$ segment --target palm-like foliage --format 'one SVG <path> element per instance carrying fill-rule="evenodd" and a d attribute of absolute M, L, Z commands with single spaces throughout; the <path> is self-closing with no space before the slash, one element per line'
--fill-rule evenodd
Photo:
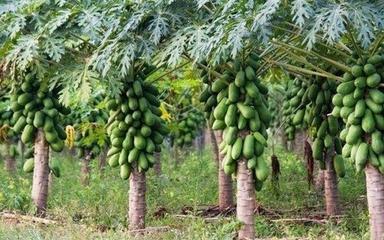
<path fill-rule="evenodd" d="M 290 29 L 285 23 L 293 23 L 300 33 L 307 48 L 312 48 L 316 43 L 324 41 L 331 45 L 339 42 L 347 35 L 352 34 L 361 47 L 367 48 L 382 31 L 384 26 L 383 3 L 379 1 L 319 1 L 295 0 L 290 3 L 280 0 L 254 1 L 215 1 L 197 0 L 196 3 L 201 12 L 205 12 L 208 14 L 199 14 L 192 24 L 176 33 L 163 52 L 163 60 L 167 60 L 170 65 L 176 65 L 186 52 L 195 60 L 210 59 L 212 64 L 217 64 L 230 57 L 234 57 L 248 48 L 260 48 L 261 43 L 267 44 L 271 37 L 285 35 L 287 32 L 275 31 L 279 27 Z"/>
<path fill-rule="evenodd" d="M 172 1 L 135 1 L 111 0 L 93 1 L 85 0 L 77 1 L 59 0 L 51 1 L 35 0 L 31 1 L 19 0 L 0 4 L 0 56 L 1 66 L 13 76 L 34 68 L 43 78 L 50 78 L 52 86 L 62 85 L 61 100 L 67 104 L 72 97 L 87 99 L 91 94 L 92 85 L 101 84 L 108 86 L 112 95 L 118 94 L 121 88 L 121 77 L 127 76 L 134 63 L 157 60 L 162 64 L 174 66 L 180 63 L 186 57 L 195 61 L 209 59 L 211 64 L 216 65 L 236 56 L 251 48 L 275 60 L 281 57 L 269 46 L 265 52 L 262 43 L 267 44 L 270 39 L 278 38 L 291 44 L 289 37 L 295 36 L 294 44 L 302 47 L 302 42 L 309 50 L 324 42 L 330 45 L 347 40 L 347 44 L 365 48 L 372 44 L 375 39 L 381 39 L 384 25 L 384 4 L 380 1 L 321 1 L 295 0 L 290 3 L 280 0 L 254 1 L 210 0 L 199 0 L 188 2 L 176 0 Z"/>
<path fill-rule="evenodd" d="M 140 59 L 147 61 L 151 60 L 160 42 L 179 24 L 181 19 L 175 9 L 182 11 L 185 7 L 177 7 L 178 2 L 169 3 L 165 1 L 134 1 L 130 3 L 123 1 L 100 1 L 94 2 L 85 0 L 81 1 L 39 1 L 17 1 L 1 5 L 0 30 L 2 34 L 0 38 L 0 58 L 3 68 L 9 70 L 10 75 L 15 76 L 26 71 L 35 70 L 42 77 L 50 79 L 51 87 L 62 85 L 60 100 L 68 105 L 71 98 L 86 99 L 91 95 L 91 87 L 100 83 L 109 86 L 112 95 L 118 94 L 121 88 L 120 76 L 126 76 L 135 60 Z"/>

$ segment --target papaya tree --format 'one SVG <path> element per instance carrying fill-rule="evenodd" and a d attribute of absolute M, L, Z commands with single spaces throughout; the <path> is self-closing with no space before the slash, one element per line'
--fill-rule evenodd
<path fill-rule="evenodd" d="M 109 87 L 113 88 L 111 99 L 108 103 L 111 112 L 107 130 L 110 137 L 112 147 L 109 151 L 109 157 L 108 161 L 111 166 L 120 166 L 120 174 L 123 179 L 130 178 L 129 207 L 129 229 L 141 229 L 145 227 L 145 215 L 146 171 L 155 163 L 154 154 L 160 151 L 163 140 L 168 133 L 168 129 L 160 117 L 163 113 L 160 109 L 159 92 L 157 88 L 145 79 L 164 65 L 160 63 L 156 67 L 156 56 L 159 52 L 160 45 L 164 43 L 171 34 L 181 26 L 183 21 L 182 15 L 186 16 L 190 14 L 187 10 L 190 4 L 179 1 L 144 1 L 118 5 L 116 8 L 99 8 L 104 13 L 103 18 L 108 19 L 96 32 L 100 31 L 106 35 L 100 41 L 101 45 L 94 51 L 89 64 L 103 77 L 112 77 L 120 83 Z"/>
<path fill-rule="evenodd" d="M 230 1 L 223 3 L 202 2 L 199 6 L 204 11 L 217 13 L 210 20 L 193 27 L 190 31 L 180 32 L 174 43 L 169 45 L 169 50 L 164 52 L 172 57 L 171 52 L 179 51 L 183 52 L 185 48 L 192 58 L 200 59 L 204 56 L 209 56 L 213 63 L 219 63 L 223 56 L 230 53 L 233 57 L 238 55 L 245 48 L 247 42 L 252 42 L 255 37 L 267 44 L 278 46 L 278 50 L 266 50 L 274 53 L 272 58 L 265 58 L 267 65 L 278 65 L 297 74 L 313 75 L 332 79 L 340 82 L 341 78 L 317 65 L 319 61 L 331 65 L 341 71 L 350 72 L 350 67 L 345 66 L 345 62 L 352 54 L 352 49 L 361 55 L 371 45 L 370 56 L 377 50 L 377 43 L 382 42 L 383 20 L 383 4 L 379 1 L 337 2 L 324 2 L 324 4 L 303 0 L 296 0 L 291 3 L 270 0 L 262 4 Z M 371 239 L 381 239 L 384 227 L 382 226 L 384 215 L 379 211 L 374 211 L 370 206 L 371 223 Z M 371 186 L 376 185 L 374 194 L 368 194 L 369 205 L 375 207 L 383 205 L 380 201 L 383 197 L 375 198 L 382 193 L 382 176 L 377 170 L 375 175 L 366 168 L 367 175 L 375 176 L 376 181 Z M 281 60 L 286 58 L 297 61 L 293 65 Z M 286 43 L 271 38 L 271 36 L 279 36 L 278 40 L 283 38 Z M 200 41 L 194 39 L 197 34 Z M 287 7 L 291 7 L 291 11 L 287 11 Z M 367 183 L 367 189 L 371 189 Z M 303 64 L 306 69 L 302 68 Z"/>
<path fill-rule="evenodd" d="M 66 138 L 66 133 L 63 127 L 62 120 L 62 116 L 67 115 L 70 110 L 66 108 L 58 102 L 56 95 L 58 90 L 49 91 L 47 81 L 38 81 L 35 73 L 31 72 L 24 75 L 19 76 L 22 84 L 15 87 L 16 91 L 11 95 L 11 103 L 13 115 L 17 120 L 12 129 L 18 134 L 21 134 L 21 140 L 25 145 L 33 144 L 35 149 L 34 160 L 34 171 L 32 193 L 32 198 L 37 209 L 36 215 L 45 216 L 47 204 L 49 167 L 49 148 L 56 152 L 61 152 L 64 147 L 64 142 Z"/>
<path fill-rule="evenodd" d="M 381 91 L 379 85 L 382 80 L 381 69 L 381 44 L 383 40 L 383 5 L 378 1 L 366 1 L 342 3 L 328 3 L 322 6 L 313 5 L 306 1 L 303 6 L 294 5 L 294 10 L 300 8 L 305 11 L 293 21 L 297 25 L 289 25 L 285 32 L 295 29 L 301 29 L 300 33 L 295 35 L 296 41 L 286 38 L 286 44 L 275 40 L 274 44 L 289 51 L 288 58 L 305 65 L 307 69 L 303 70 L 300 66 L 295 66 L 285 63 L 277 63 L 278 65 L 298 73 L 316 75 L 341 82 L 333 99 L 334 108 L 331 116 L 343 118 L 345 126 L 340 133 L 340 137 L 343 141 L 342 155 L 354 163 L 358 171 L 366 170 L 368 207 L 370 216 L 370 225 L 371 239 L 381 239 L 383 235 L 384 213 L 380 210 L 383 204 L 382 197 L 384 192 L 381 186 L 384 178 L 380 170 L 380 158 L 381 152 L 373 144 L 373 135 L 377 140 L 379 137 L 381 112 L 375 108 L 376 103 L 371 96 L 370 92 L 378 93 Z M 313 63 L 313 60 L 324 63 L 338 69 L 337 73 Z M 303 40 L 307 49 L 304 49 L 302 44 L 297 43 L 297 38 Z M 333 15 L 333 21 L 326 20 L 329 15 Z"/>
<path fill-rule="evenodd" d="M 80 105 L 76 108 L 74 108 L 69 118 L 72 119 L 72 123 L 74 130 L 74 136 L 72 136 L 74 142 L 74 146 L 77 150 L 77 157 L 80 158 L 82 163 L 81 168 L 81 182 L 85 185 L 89 185 L 89 181 L 91 172 L 90 166 L 91 160 L 101 155 L 102 151 L 107 147 L 108 143 L 107 134 L 105 128 L 108 118 L 108 114 L 105 108 L 105 101 L 103 101 L 103 95 L 97 94 L 85 105 Z"/>
<path fill-rule="evenodd" d="M 82 89 L 83 93 L 88 89 L 88 75 L 83 75 L 84 58 L 77 57 L 87 52 L 83 41 L 70 34 L 68 29 L 64 26 L 69 20 L 80 21 L 74 14 L 84 14 L 80 12 L 72 11 L 74 6 L 69 3 L 59 4 L 52 2 L 21 2 L 15 1 L 10 8 L 5 8 L 0 18 L 1 33 L 6 37 L 1 38 L 1 50 L 2 54 L 1 63 L 7 78 L 11 82 L 12 88 L 10 100 L 10 105 L 15 121 L 12 125 L 14 131 L 19 134 L 22 142 L 27 145 L 31 145 L 34 150 L 34 159 L 27 160 L 24 165 L 24 171 L 33 171 L 32 192 L 32 199 L 37 210 L 36 214 L 42 217 L 46 215 L 48 191 L 48 182 L 50 171 L 59 175 L 56 165 L 49 167 L 49 153 L 50 149 L 59 153 L 63 150 L 66 133 L 64 129 L 64 117 L 71 111 L 63 105 L 78 89 Z M 40 22 L 33 21 L 38 15 Z M 83 99 L 88 94 L 82 94 Z M 75 28 L 79 26 L 69 24 Z"/>
<path fill-rule="evenodd" d="M 229 175 L 236 174 L 237 182 L 237 218 L 243 225 L 239 231 L 239 239 L 253 238 L 255 234 L 254 225 L 255 193 L 255 189 L 260 190 L 263 182 L 267 179 L 269 171 L 266 163 L 262 155 L 267 142 L 266 140 L 268 135 L 266 130 L 271 119 L 268 109 L 267 97 L 268 89 L 261 83 L 255 72 L 259 69 L 259 57 L 254 53 L 248 53 L 247 55 L 229 62 L 223 65 L 222 70 L 218 77 L 214 79 L 210 85 L 207 85 L 202 95 L 201 100 L 205 102 L 205 109 L 209 111 L 211 108 L 210 117 L 213 130 L 223 130 L 223 142 L 220 143 L 220 150 L 225 156 L 221 164 L 225 173 Z M 207 76 L 204 82 L 209 84 L 209 79 Z"/>
<path fill-rule="evenodd" d="M 367 190 L 367 197 L 370 216 L 371 239 L 381 239 L 384 235 L 383 229 L 384 219 L 384 213 L 381 208 L 384 203 L 380 196 L 384 196 L 384 190 L 381 185 L 384 184 L 384 172 L 383 139 L 382 135 L 384 119 L 382 106 L 384 93 L 380 87 L 381 82 L 384 80 L 384 46 L 380 46 L 355 58 L 351 71 L 345 73 L 342 82 L 337 89 L 338 95 L 334 96 L 335 108 L 333 114 L 341 117 L 346 124 L 346 128 L 340 134 L 340 138 L 344 140 L 343 155 L 349 158 L 359 172 L 365 169 Z"/>
<path fill-rule="evenodd" d="M 108 132 L 112 146 L 108 153 L 110 167 L 120 166 L 120 177 L 125 180 L 130 177 L 129 208 L 129 219 L 130 229 L 140 229 L 145 228 L 145 223 L 144 219 L 146 210 L 145 198 L 146 180 L 146 171 L 155 164 L 155 159 L 153 153 L 161 151 L 161 145 L 165 135 L 169 134 L 165 122 L 161 119 L 160 102 L 157 98 L 159 93 L 155 87 L 149 83 L 145 82 L 146 76 L 154 70 L 150 65 L 144 65 L 147 67 L 136 67 L 126 79 L 125 87 L 119 97 L 108 101 L 108 108 L 112 113 L 109 121 L 111 124 L 108 128 Z"/>
<path fill-rule="evenodd" d="M 226 173 L 224 169 L 224 160 L 225 154 L 219 150 L 218 145 L 224 144 L 222 126 L 217 126 L 217 121 L 215 126 L 213 111 L 217 105 L 217 94 L 213 94 L 211 85 L 214 80 L 218 77 L 212 75 L 205 67 L 201 71 L 201 76 L 202 80 L 205 84 L 202 92 L 200 96 L 200 100 L 204 105 L 203 110 L 204 108 L 205 116 L 208 121 L 209 128 L 216 132 L 211 135 L 212 143 L 214 153 L 217 158 L 218 168 L 218 179 L 219 209 L 222 211 L 232 207 L 234 204 L 233 197 L 233 182 L 230 174 Z M 219 71 L 218 66 L 215 70 Z"/>

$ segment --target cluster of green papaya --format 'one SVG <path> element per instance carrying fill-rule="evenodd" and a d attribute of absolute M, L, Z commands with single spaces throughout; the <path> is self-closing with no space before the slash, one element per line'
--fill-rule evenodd
<path fill-rule="evenodd" d="M 186 146 L 188 146 L 192 144 L 193 139 L 195 139 L 199 131 L 199 130 L 203 128 L 205 124 L 205 118 L 203 114 L 198 110 L 196 108 L 192 108 L 185 111 L 184 113 L 180 114 L 181 120 L 180 118 L 178 122 L 175 130 L 172 135 L 176 144 L 181 147 Z"/>
<path fill-rule="evenodd" d="M 332 113 L 333 116 L 342 118 L 346 126 L 340 133 L 340 137 L 345 143 L 342 149 L 342 154 L 345 158 L 349 158 L 355 165 L 357 171 L 361 171 L 368 163 L 376 167 L 384 174 L 384 141 L 383 137 L 384 127 L 384 117 L 383 113 L 384 101 L 384 91 L 381 85 L 384 79 L 384 57 L 383 50 L 380 48 L 377 54 L 370 56 L 365 55 L 359 58 L 355 55 L 355 65 L 351 66 L 351 71 L 344 73 L 342 82 L 337 89 L 337 93 L 332 100 L 335 107 Z"/>
<path fill-rule="evenodd" d="M 321 170 L 326 168 L 324 157 L 327 150 L 330 154 L 337 153 L 333 159 L 334 168 L 339 177 L 344 177 L 345 173 L 344 161 L 342 157 L 337 154 L 341 154 L 341 143 L 338 137 L 340 129 L 340 123 L 338 119 L 330 114 L 333 108 L 332 102 L 332 98 L 336 92 L 337 85 L 335 81 L 317 77 L 309 80 L 298 79 L 298 78 L 293 81 L 293 86 L 289 94 L 291 100 L 285 104 L 284 108 L 288 107 L 291 110 L 284 112 L 291 129 L 306 128 L 313 141 L 312 149 L 313 157 L 315 160 L 319 161 Z M 292 132 L 288 132 L 288 137 L 290 137 Z"/>
<path fill-rule="evenodd" d="M 21 134 L 21 139 L 24 144 L 33 144 L 37 129 L 42 129 L 46 140 L 49 144 L 52 150 L 58 152 L 62 151 L 66 137 L 66 133 L 62 125 L 62 115 L 66 115 L 70 113 L 70 110 L 59 103 L 57 96 L 57 92 L 53 91 L 49 91 L 47 82 L 41 82 L 35 78 L 34 74 L 26 74 L 21 85 L 11 97 L 11 108 L 13 112 L 12 121 L 13 129 L 17 134 Z"/>
<path fill-rule="evenodd" d="M 303 119 L 308 126 L 309 132 L 313 139 L 312 151 L 314 159 L 319 161 L 321 170 L 326 168 L 326 166 L 324 157 L 327 150 L 333 157 L 333 163 L 336 174 L 340 177 L 344 177 L 345 175 L 344 159 L 340 156 L 342 147 L 341 141 L 338 137 L 341 128 L 341 124 L 338 119 L 330 114 L 333 108 L 332 102 L 332 98 L 335 94 L 337 85 L 335 81 L 317 77 L 310 81 L 308 92 L 308 100 L 304 101 L 306 105 L 305 113 Z"/>
<path fill-rule="evenodd" d="M 295 137 L 296 130 L 304 128 L 304 122 L 302 121 L 303 115 L 304 117 L 305 104 L 303 104 L 303 99 L 305 99 L 305 94 L 308 88 L 307 83 L 297 78 L 292 81 L 289 81 L 285 87 L 286 92 L 285 99 L 283 106 L 283 114 L 284 132 L 288 140 L 293 140 Z"/>
<path fill-rule="evenodd" d="M 159 108 L 160 104 L 158 97 L 159 93 L 156 87 L 149 83 L 144 81 L 148 70 L 144 69 L 138 69 L 136 74 L 127 78 L 125 82 L 125 87 L 121 94 L 115 99 L 108 100 L 107 107 L 111 112 L 110 122 L 112 122 L 107 130 L 112 146 L 107 154 L 109 165 L 113 167 L 120 166 L 120 175 L 122 179 L 128 179 L 130 175 L 132 168 L 136 168 L 140 171 L 147 171 L 155 163 L 154 152 L 161 152 L 161 145 L 165 136 L 170 132 L 164 122 L 160 117 L 162 113 Z"/>
<path fill-rule="evenodd" d="M 243 158 L 247 159 L 247 167 L 252 170 L 255 176 L 255 184 L 256 190 L 261 189 L 262 183 L 268 176 L 269 171 L 266 163 L 262 156 L 264 149 L 267 144 L 267 128 L 271 120 L 267 99 L 268 90 L 260 81 L 256 75 L 259 57 L 255 54 L 250 54 L 245 61 L 236 60 L 226 64 L 226 68 L 221 75 L 221 77 L 216 79 L 211 85 L 206 85 L 204 91 L 201 93 L 200 100 L 205 103 L 205 109 L 207 112 L 214 108 L 210 116 L 213 130 L 223 130 L 223 141 L 220 145 L 220 152 L 226 156 L 223 161 L 223 168 L 226 174 L 231 174 L 236 172 L 237 160 Z"/>

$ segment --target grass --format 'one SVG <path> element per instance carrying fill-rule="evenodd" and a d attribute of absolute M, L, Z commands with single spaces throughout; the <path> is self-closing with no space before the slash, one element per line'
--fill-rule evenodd
<path fill-rule="evenodd" d="M 49 199 L 49 217 L 61 223 L 47 226 L 28 223 L 14 223 L 0 219 L 0 239 L 129 239 L 126 229 L 127 223 L 126 219 L 129 182 L 119 179 L 119 170 L 107 168 L 102 176 L 97 170 L 97 162 L 93 161 L 91 183 L 87 188 L 80 184 L 80 165 L 78 161 L 69 157 L 53 156 L 60 161 L 62 177 L 54 179 Z M 232 239 L 239 225 L 234 217 L 217 219 L 217 221 L 207 223 L 202 217 L 186 218 L 178 218 L 174 216 L 180 214 L 183 208 L 188 207 L 194 208 L 204 205 L 215 205 L 217 201 L 217 174 L 216 165 L 208 149 L 201 157 L 194 152 L 188 151 L 184 154 L 185 158 L 176 168 L 172 159 L 167 153 L 163 153 L 163 175 L 159 177 L 155 176 L 152 170 L 148 173 L 147 201 L 148 205 L 147 217 L 147 227 L 168 226 L 170 230 L 162 233 L 158 232 L 141 237 L 140 239 Z M 258 238 L 285 239 L 289 238 L 324 239 L 368 239 L 368 215 L 366 207 L 364 179 L 363 174 L 356 174 L 350 166 L 347 176 L 339 182 L 340 192 L 344 216 L 339 223 L 315 224 L 305 224 L 278 222 L 271 221 L 271 217 L 260 215 L 256 217 L 255 227 Z M 281 164 L 280 190 L 277 194 L 269 179 L 261 192 L 257 193 L 257 199 L 263 207 L 281 214 L 280 218 L 296 218 L 308 216 L 324 211 L 323 198 L 307 187 L 304 163 L 293 154 L 280 149 L 276 152 Z M 4 166 L 0 165 L 0 211 L 15 211 L 22 214 L 33 214 L 30 196 L 32 175 L 18 172 L 14 176 L 10 176 L 2 170 Z M 165 208 L 166 214 L 162 217 L 157 217 L 156 212 Z"/>

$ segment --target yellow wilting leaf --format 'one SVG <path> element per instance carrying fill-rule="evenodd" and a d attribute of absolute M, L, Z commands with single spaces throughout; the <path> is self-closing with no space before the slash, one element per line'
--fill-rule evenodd
<path fill-rule="evenodd" d="M 160 107 L 161 108 L 159 108 L 162 114 L 161 117 L 164 120 L 170 122 L 172 117 L 171 116 L 167 110 L 165 106 L 165 103 L 163 102 L 161 102 Z"/>
<path fill-rule="evenodd" d="M 5 125 L 3 126 L 1 126 L 0 129 L 0 142 L 4 142 L 7 141 L 7 134 L 9 126 Z"/>
<path fill-rule="evenodd" d="M 67 137 L 65 141 L 66 146 L 70 149 L 73 147 L 75 138 L 75 131 L 73 126 L 69 125 L 67 125 L 65 130 L 66 132 Z"/>

